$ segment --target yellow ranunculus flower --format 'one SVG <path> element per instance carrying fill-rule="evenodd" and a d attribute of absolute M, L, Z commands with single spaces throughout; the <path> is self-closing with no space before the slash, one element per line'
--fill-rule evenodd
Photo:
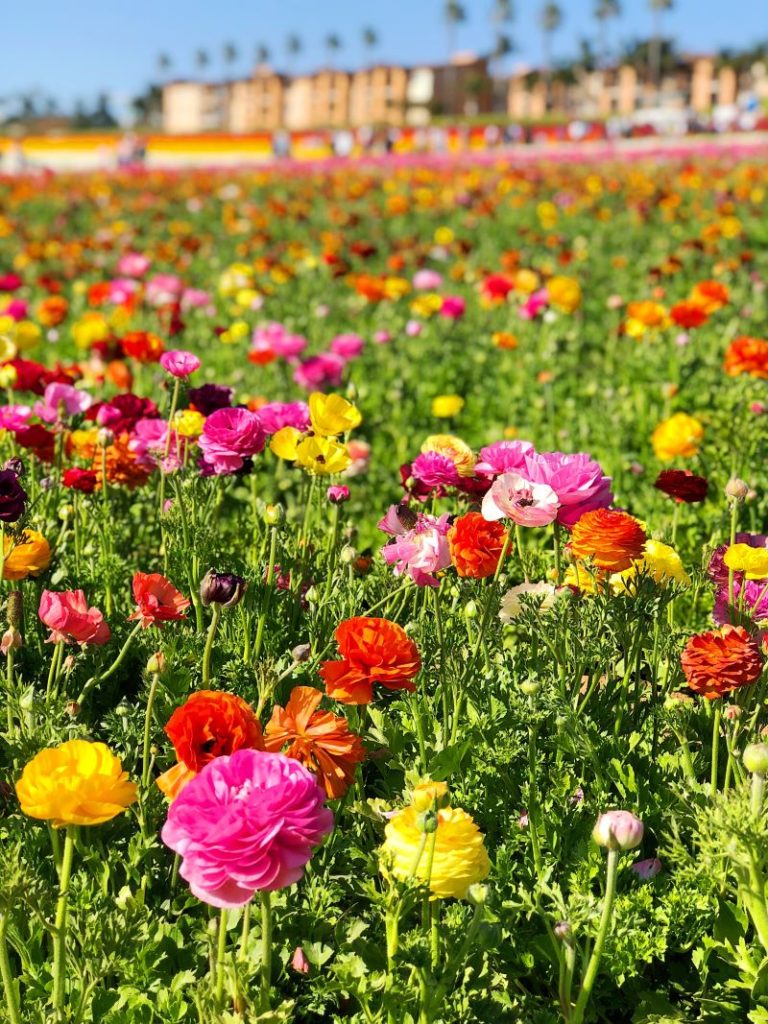
<path fill-rule="evenodd" d="M 110 336 L 110 327 L 103 315 L 93 311 L 87 311 L 72 326 L 71 330 L 76 346 L 81 349 L 88 349 L 96 342 L 104 340 Z"/>
<path fill-rule="evenodd" d="M 727 568 L 733 571 L 744 572 L 747 579 L 754 580 L 768 578 L 768 548 L 755 548 L 743 543 L 737 543 L 729 546 L 724 555 L 723 560 Z"/>
<path fill-rule="evenodd" d="M 628 590 L 628 583 L 639 573 L 645 572 L 651 576 L 657 584 L 663 586 L 671 582 L 676 582 L 687 587 L 692 583 L 690 576 L 686 573 L 679 555 L 671 546 L 655 540 L 647 540 L 643 558 L 624 571 L 611 577 L 611 584 L 617 590 L 624 591 Z"/>
<path fill-rule="evenodd" d="M 220 342 L 224 344 L 233 344 L 244 339 L 249 334 L 250 330 L 249 326 L 244 320 L 236 320 L 224 331 L 223 331 L 219 337 Z"/>
<path fill-rule="evenodd" d="M 26 529 L 17 543 L 12 536 L 6 536 L 4 540 L 4 548 L 5 558 L 3 566 L 3 579 L 15 581 L 25 579 L 30 576 L 38 576 L 48 568 L 51 558 L 51 550 L 47 541 L 40 532 L 30 529 Z"/>
<path fill-rule="evenodd" d="M 529 295 L 536 291 L 540 285 L 540 277 L 534 270 L 523 268 L 516 272 L 514 279 L 514 285 L 515 291 L 525 295 Z"/>
<path fill-rule="evenodd" d="M 582 292 L 580 284 L 575 278 L 564 276 L 554 276 L 547 283 L 546 288 L 550 303 L 553 307 L 563 312 L 572 313 L 581 306 Z"/>
<path fill-rule="evenodd" d="M 357 427 L 362 422 L 362 416 L 359 410 L 351 403 L 338 394 L 325 394 L 321 392 L 313 392 L 309 398 L 309 409 L 312 428 L 317 434 L 327 437 L 331 437 L 345 433 Z"/>
<path fill-rule="evenodd" d="M 412 313 L 423 318 L 428 318 L 439 312 L 443 302 L 443 297 L 435 293 L 425 293 L 417 296 L 411 303 L 410 308 Z"/>
<path fill-rule="evenodd" d="M 678 412 L 658 425 L 654 431 L 651 440 L 657 458 L 662 461 L 670 461 L 677 457 L 690 457 L 696 454 L 701 441 L 704 435 L 704 428 L 700 421 L 685 413 Z"/>
<path fill-rule="evenodd" d="M 449 226 L 441 226 L 436 229 L 434 233 L 434 240 L 437 245 L 446 246 L 451 245 L 455 238 L 455 233 Z"/>
<path fill-rule="evenodd" d="M 429 435 L 421 447 L 421 453 L 434 452 L 446 456 L 453 462 L 460 476 L 468 477 L 473 475 L 476 458 L 469 446 L 462 440 L 454 435 L 446 434 Z"/>
<path fill-rule="evenodd" d="M 30 817 L 50 821 L 55 828 L 68 825 L 95 825 L 111 820 L 137 800 L 137 787 L 122 768 L 121 761 L 103 743 L 74 739 L 55 747 L 42 750 L 25 766 L 21 778 L 16 784 L 16 792 L 23 812 Z"/>
<path fill-rule="evenodd" d="M 298 445 L 302 437 L 301 433 L 296 427 L 286 426 L 277 431 L 272 437 L 269 446 L 271 451 L 279 458 L 289 461 L 294 461 L 297 457 Z"/>
<path fill-rule="evenodd" d="M 455 395 L 441 395 L 434 398 L 431 405 L 432 415 L 438 418 L 450 418 L 459 414 L 464 407 L 465 401 L 462 397 Z"/>
<path fill-rule="evenodd" d="M 13 387 L 18 379 L 18 373 L 15 367 L 11 365 L 0 366 L 0 387 L 7 388 Z"/>
<path fill-rule="evenodd" d="M 296 463 L 308 472 L 318 475 L 329 475 L 341 473 L 351 465 L 352 459 L 349 453 L 347 446 L 332 438 L 315 435 L 309 435 L 299 442 L 296 451 Z"/>
<path fill-rule="evenodd" d="M 448 787 L 445 782 L 439 781 L 424 780 L 416 785 L 413 789 L 411 803 L 419 811 L 423 811 L 432 807 L 436 803 L 440 806 L 449 804 L 448 795 Z"/>
<path fill-rule="evenodd" d="M 173 430 L 180 436 L 186 438 L 196 438 L 200 436 L 203 430 L 205 422 L 205 418 L 199 411 L 187 409 L 177 412 L 174 417 L 173 424 Z"/>
<path fill-rule="evenodd" d="M 402 881 L 415 878 L 428 885 L 434 898 L 465 898 L 469 887 L 487 877 L 491 869 L 484 843 L 484 838 L 471 816 L 461 809 L 447 807 L 437 812 L 437 827 L 435 832 L 426 834 L 426 843 L 421 847 L 425 834 L 420 826 L 422 813 L 414 804 L 398 812 L 388 823 L 385 829 L 385 841 L 379 852 L 383 870 Z M 433 841 L 434 849 L 429 876 L 430 848 Z"/>
<path fill-rule="evenodd" d="M 411 289 L 410 283 L 405 279 L 401 277 L 393 277 L 385 278 L 384 289 L 386 295 L 388 299 L 396 300 L 407 294 Z"/>

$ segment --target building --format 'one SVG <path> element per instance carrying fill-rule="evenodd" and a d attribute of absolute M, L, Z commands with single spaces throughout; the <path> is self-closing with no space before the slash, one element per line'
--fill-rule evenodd
<path fill-rule="evenodd" d="M 350 91 L 349 122 L 353 127 L 384 125 L 400 125 L 405 121 L 410 73 L 405 68 L 394 65 L 380 65 L 355 71 L 351 76 Z"/>
<path fill-rule="evenodd" d="M 228 129 L 229 123 L 230 101 L 233 83 L 208 83 L 186 80 L 176 80 L 163 87 L 163 129 L 170 134 L 195 133 Z"/>

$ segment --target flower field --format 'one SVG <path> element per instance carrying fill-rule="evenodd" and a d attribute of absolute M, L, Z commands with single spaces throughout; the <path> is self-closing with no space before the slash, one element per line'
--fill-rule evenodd
<path fill-rule="evenodd" d="M 322 169 L 156 172 L 25 177 L 0 181 L 0 636 L 0 968 L 2 1021 L 152 1024 L 297 1022 L 768 1023 L 768 754 L 764 633 L 768 619 L 768 500 L 764 485 L 768 404 L 768 164 L 691 155 L 665 162 L 336 165 Z"/>

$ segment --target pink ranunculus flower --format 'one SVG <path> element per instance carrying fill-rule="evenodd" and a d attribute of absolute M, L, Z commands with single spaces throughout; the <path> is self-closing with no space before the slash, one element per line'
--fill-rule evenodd
<path fill-rule="evenodd" d="M 83 413 L 91 406 L 93 399 L 89 394 L 70 385 L 61 383 L 53 383 L 46 386 L 42 402 L 36 402 L 34 406 L 34 413 L 42 420 L 49 423 L 55 423 L 67 418 Z"/>
<path fill-rule="evenodd" d="M 330 351 L 336 355 L 347 361 L 361 356 L 364 346 L 364 339 L 358 335 L 353 333 L 346 333 L 337 336 L 330 342 Z"/>
<path fill-rule="evenodd" d="M 193 309 L 199 309 L 211 315 L 214 313 L 214 306 L 209 292 L 200 289 L 192 288 L 185 288 L 181 296 L 181 310 L 186 311 Z"/>
<path fill-rule="evenodd" d="M 73 641 L 82 644 L 102 645 L 108 642 L 111 636 L 109 626 L 104 620 L 102 612 L 95 607 L 89 608 L 83 590 L 57 592 L 42 590 L 38 613 L 41 620 L 51 631 L 46 643 L 65 643 Z"/>
<path fill-rule="evenodd" d="M 224 408 L 216 411 L 207 418 L 198 443 L 206 462 L 212 467 L 214 474 L 219 475 L 235 472 L 242 468 L 245 460 L 263 450 L 265 439 L 264 429 L 257 414 L 241 408 Z"/>
<path fill-rule="evenodd" d="M 439 289 L 443 282 L 443 276 L 438 272 L 429 268 L 425 268 L 417 271 L 414 275 L 412 281 L 414 289 L 421 291 L 433 291 Z"/>
<path fill-rule="evenodd" d="M 310 426 L 309 406 L 305 403 L 299 401 L 290 403 L 276 402 L 267 403 L 256 411 L 265 433 L 272 435 L 284 427 L 289 426 L 293 427 L 301 432 L 308 430 Z"/>
<path fill-rule="evenodd" d="M 113 304 L 118 305 L 124 304 L 130 302 L 139 289 L 139 284 L 131 278 L 116 278 L 109 283 L 109 292 L 108 301 Z"/>
<path fill-rule="evenodd" d="M 476 475 L 487 478 L 494 478 L 504 473 L 522 471 L 525 463 L 525 457 L 534 452 L 534 447 L 530 442 L 521 440 L 502 440 L 482 448 L 474 469 Z"/>
<path fill-rule="evenodd" d="M 548 484 L 556 493 L 560 506 L 557 516 L 557 523 L 571 528 L 585 512 L 609 506 L 614 498 L 611 489 L 611 478 L 604 475 L 601 466 L 586 453 L 567 454 L 559 452 L 545 452 L 526 455 L 525 465 L 521 472 L 531 482 Z"/>
<path fill-rule="evenodd" d="M 388 565 L 394 566 L 395 577 L 408 573 L 418 586 L 440 586 L 435 573 L 450 566 L 451 559 L 447 536 L 450 526 L 449 516 L 445 514 L 439 518 L 421 513 L 412 514 L 414 520 L 412 526 L 403 521 L 398 506 L 392 505 L 377 527 L 394 538 L 380 551 Z"/>
<path fill-rule="evenodd" d="M 219 908 L 238 908 L 248 903 L 257 891 L 274 891 L 298 882 L 315 848 L 333 828 L 333 815 L 325 805 L 326 794 L 316 777 L 298 761 L 280 754 L 243 748 L 229 756 L 216 757 L 189 782 L 171 804 L 161 833 L 162 841 L 182 858 L 180 873 L 197 899 Z"/>
<path fill-rule="evenodd" d="M 407 322 L 405 328 L 405 332 L 408 337 L 417 337 L 422 333 L 423 327 L 419 321 L 411 319 Z"/>
<path fill-rule="evenodd" d="M 25 405 L 9 405 L 0 407 L 0 428 L 14 432 L 28 425 L 28 422 L 33 413 L 32 407 Z"/>
<path fill-rule="evenodd" d="M 420 483 L 429 487 L 459 486 L 461 479 L 455 464 L 447 455 L 432 451 L 428 451 L 420 454 L 414 459 L 411 465 L 411 476 Z"/>
<path fill-rule="evenodd" d="M 439 311 L 439 315 L 444 318 L 454 320 L 460 319 L 464 316 L 466 308 L 466 301 L 460 296 L 445 296 Z"/>
<path fill-rule="evenodd" d="M 531 294 L 527 299 L 518 309 L 518 314 L 522 320 L 533 320 L 548 306 L 548 294 L 546 289 L 540 289 Z"/>
<path fill-rule="evenodd" d="M 6 316 L 17 322 L 27 318 L 29 309 L 28 304 L 25 299 L 15 298 L 11 298 L 3 307 L 1 311 L 1 315 Z"/>
<path fill-rule="evenodd" d="M 392 341 L 392 336 L 390 332 L 382 329 L 383 330 L 378 330 L 374 333 L 373 338 L 374 343 L 380 345 L 387 344 Z"/>
<path fill-rule="evenodd" d="M 536 483 L 526 479 L 516 472 L 502 474 L 497 478 L 482 500 L 482 514 L 485 519 L 491 521 L 507 518 L 519 525 L 529 527 L 545 526 L 554 521 L 558 513 L 559 504 L 556 492 L 548 484 Z"/>
<path fill-rule="evenodd" d="M 146 284 L 146 300 L 150 305 L 159 306 L 167 305 L 176 301 L 180 296 L 183 290 L 183 283 L 177 275 L 165 273 L 157 273 Z"/>
<path fill-rule="evenodd" d="M 179 379 L 185 379 L 201 367 L 201 360 L 192 352 L 185 350 L 170 350 L 163 353 L 160 357 L 160 365 L 172 376 Z"/>
<path fill-rule="evenodd" d="M 148 271 L 150 264 L 150 260 L 142 254 L 134 252 L 128 252 L 121 256 L 117 264 L 117 272 L 122 275 L 132 278 L 138 278 L 143 276 Z"/>
<path fill-rule="evenodd" d="M 323 353 L 309 358 L 298 365 L 293 374 L 293 382 L 308 391 L 321 390 L 325 388 L 336 388 L 341 385 L 343 372 L 346 365 L 345 360 L 333 353 Z"/>

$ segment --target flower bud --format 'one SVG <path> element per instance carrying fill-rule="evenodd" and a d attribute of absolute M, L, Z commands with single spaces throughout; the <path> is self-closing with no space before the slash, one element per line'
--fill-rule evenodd
<path fill-rule="evenodd" d="M 10 626 L 14 626 L 18 629 L 20 628 L 23 620 L 23 596 L 20 590 L 15 589 L 9 592 L 7 603 L 7 621 Z"/>
<path fill-rule="evenodd" d="M 433 809 L 429 809 L 418 815 L 416 820 L 419 830 L 427 834 L 431 834 L 437 831 L 439 820 L 437 812 Z"/>
<path fill-rule="evenodd" d="M 470 600 L 464 605 L 464 617 L 469 620 L 477 618 L 478 611 L 476 601 Z"/>
<path fill-rule="evenodd" d="M 22 637 L 20 632 L 15 627 L 10 626 L 3 635 L 0 641 L 0 653 L 7 655 L 9 650 L 19 649 L 22 645 Z"/>
<path fill-rule="evenodd" d="M 640 878 L 645 881 L 650 880 L 660 873 L 663 866 L 661 861 L 657 858 L 651 858 L 637 861 L 630 865 L 630 869 Z"/>
<path fill-rule="evenodd" d="M 347 545 L 341 549 L 339 556 L 340 560 L 343 564 L 351 564 L 358 558 L 358 553 L 354 547 Z"/>
<path fill-rule="evenodd" d="M 293 970 L 299 973 L 306 974 L 310 974 L 310 964 L 301 946 L 297 946 L 293 954 L 291 962 L 291 966 Z"/>
<path fill-rule="evenodd" d="M 728 500 L 735 503 L 740 503 L 744 502 L 749 492 L 749 487 L 746 482 L 736 477 L 731 477 L 726 485 L 724 492 Z"/>
<path fill-rule="evenodd" d="M 291 653 L 294 663 L 305 663 L 310 659 L 312 651 L 311 644 L 307 643 L 303 643 L 294 647 Z"/>
<path fill-rule="evenodd" d="M 25 467 L 23 461 L 18 457 L 12 457 L 6 461 L 2 469 L 13 472 L 20 479 L 25 473 Z"/>
<path fill-rule="evenodd" d="M 638 846 L 642 840 L 644 832 L 644 824 L 634 815 L 628 811 L 615 810 L 601 814 L 597 820 L 592 833 L 592 837 L 596 844 L 611 850 L 629 850 Z"/>
<path fill-rule="evenodd" d="M 320 599 L 320 594 L 315 586 L 310 586 L 304 594 L 304 599 L 310 604 L 316 604 Z"/>
<path fill-rule="evenodd" d="M 572 927 L 569 921 L 560 921 L 553 927 L 554 934 L 557 939 L 563 942 L 570 942 L 572 935 Z"/>
<path fill-rule="evenodd" d="M 156 652 L 148 659 L 146 667 L 147 672 L 152 675 L 163 675 L 166 670 L 167 666 L 166 658 L 162 652 Z"/>
<path fill-rule="evenodd" d="M 266 524 L 270 526 L 278 526 L 284 521 L 285 515 L 283 506 L 279 504 L 270 504 L 264 507 L 263 517 Z"/>
<path fill-rule="evenodd" d="M 723 709 L 723 717 L 728 721 L 734 721 L 741 717 L 742 713 L 742 708 L 735 704 L 733 705 L 729 705 Z"/>
<path fill-rule="evenodd" d="M 489 887 L 481 883 L 474 883 L 469 888 L 467 892 L 467 899 L 475 906 L 482 906 L 486 904 L 489 892 Z"/>
<path fill-rule="evenodd" d="M 243 596 L 246 586 L 245 580 L 241 577 L 232 573 L 220 573 L 210 568 L 200 583 L 200 594 L 203 605 L 207 607 L 213 603 L 225 607 L 230 607 L 239 603 Z"/>
<path fill-rule="evenodd" d="M 333 504 L 341 504 L 349 500 L 350 496 L 350 491 L 348 487 L 344 485 L 332 485 L 328 487 L 326 494 L 328 500 Z"/>
<path fill-rule="evenodd" d="M 68 504 L 65 504 L 59 507 L 58 514 L 58 518 L 63 522 L 69 521 L 72 517 L 74 510 L 72 505 Z"/>
<path fill-rule="evenodd" d="M 99 447 L 106 448 L 113 444 L 115 435 L 112 431 L 105 427 L 101 427 L 97 433 L 97 443 Z"/>
<path fill-rule="evenodd" d="M 527 680 L 522 682 L 520 686 L 521 691 L 527 696 L 535 696 L 539 691 L 541 687 L 541 683 L 536 680 Z"/>
<path fill-rule="evenodd" d="M 418 812 L 426 811 L 435 807 L 442 808 L 448 806 L 450 799 L 447 784 L 441 781 L 424 780 L 417 785 L 413 790 L 411 802 Z"/>
<path fill-rule="evenodd" d="M 754 774 L 764 775 L 768 774 L 768 744 L 764 743 L 751 744 L 746 747 L 743 754 L 743 761 L 744 765 L 748 771 Z"/>

